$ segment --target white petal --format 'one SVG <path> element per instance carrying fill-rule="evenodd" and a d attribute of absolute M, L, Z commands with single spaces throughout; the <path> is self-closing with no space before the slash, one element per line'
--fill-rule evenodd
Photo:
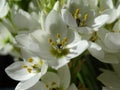
<path fill-rule="evenodd" d="M 119 3 L 117 10 L 119 18 L 120 16 L 120 4 Z M 119 2 L 120 2 L 120 1 L 119 0 Z"/>
<path fill-rule="evenodd" d="M 104 41 L 106 34 L 110 32 L 106 29 L 105 28 L 101 28 L 97 33 L 98 37 L 103 41 Z"/>
<path fill-rule="evenodd" d="M 41 76 L 41 73 L 38 74 L 31 78 L 25 81 L 21 81 L 20 84 L 19 82 L 15 89 L 16 90 L 26 90 L 34 86 L 39 80 Z"/>
<path fill-rule="evenodd" d="M 100 60 L 103 60 L 104 56 L 104 52 L 100 46 L 98 44 L 94 43 L 91 42 L 89 48 L 88 49 L 91 55 Z"/>
<path fill-rule="evenodd" d="M 101 27 L 105 24 L 106 24 L 106 23 L 109 19 L 109 15 L 103 15 L 105 14 L 101 15 L 95 18 L 94 22 L 95 24 L 93 26 L 95 30 L 99 30 L 97 29 Z"/>
<path fill-rule="evenodd" d="M 115 21 L 118 17 L 118 11 L 115 9 L 108 9 L 104 11 L 103 14 L 105 14 L 109 15 L 109 19 L 107 21 L 108 25 L 109 24 Z"/>
<path fill-rule="evenodd" d="M 109 9 L 113 9 L 114 8 L 113 3 L 113 1 L 111 0 L 101 0 L 100 3 L 100 7 L 102 10 Z"/>
<path fill-rule="evenodd" d="M 12 52 L 13 48 L 13 45 L 9 43 L 5 45 L 4 45 L 0 51 L 1 56 L 2 55 L 6 55 L 11 52 Z"/>
<path fill-rule="evenodd" d="M 40 50 L 39 46 L 33 39 L 30 34 L 19 34 L 21 35 L 17 35 L 16 38 L 17 41 L 21 48 L 22 47 L 26 48 L 37 55 L 39 55 Z"/>
<path fill-rule="evenodd" d="M 3 6 L 1 11 L 0 9 L 0 18 L 2 18 L 7 15 L 7 14 L 9 10 L 9 7 L 7 2 L 4 6 L 4 8 Z M 0 0 L 2 1 L 4 0 Z"/>
<path fill-rule="evenodd" d="M 103 87 L 102 90 L 120 90 L 120 88 L 116 88 L 112 87 L 108 88 L 109 87 Z"/>
<path fill-rule="evenodd" d="M 117 53 L 113 54 L 114 53 L 105 53 L 104 60 L 103 58 L 104 61 L 102 62 L 114 64 L 118 64 L 119 62 L 119 56 L 118 58 Z"/>
<path fill-rule="evenodd" d="M 112 64 L 112 68 L 113 67 L 115 72 L 116 72 L 119 77 L 120 77 L 120 63 L 118 64 Z"/>
<path fill-rule="evenodd" d="M 22 66 L 26 64 L 22 61 L 17 61 L 19 62 L 16 62 L 7 67 L 5 70 L 9 77 L 13 78 L 12 79 L 20 81 L 27 80 L 35 75 L 35 73 L 28 73 L 26 69 L 22 68 L 24 67 Z"/>
<path fill-rule="evenodd" d="M 104 42 L 107 47 L 118 51 L 119 48 L 120 50 L 120 33 L 107 33 L 105 37 L 105 41 Z"/>
<path fill-rule="evenodd" d="M 25 30 L 30 29 L 31 30 L 37 28 L 39 26 L 40 26 L 38 22 L 33 18 L 32 17 L 29 13 L 24 11 L 21 9 L 15 11 L 14 8 L 12 12 L 12 17 L 11 17 L 13 21 L 14 24 L 20 29 L 27 29 Z"/>
<path fill-rule="evenodd" d="M 82 40 L 72 45 L 69 45 L 68 48 L 70 48 L 70 53 L 66 56 L 69 57 L 71 58 L 69 59 L 76 57 L 84 52 L 88 47 L 88 42 L 86 40 Z"/>
<path fill-rule="evenodd" d="M 6 0 L 0 0 L 0 12 L 2 10 L 5 4 Z"/>
<path fill-rule="evenodd" d="M 59 87 L 60 85 L 60 80 L 59 76 L 55 73 L 51 72 L 47 72 L 41 79 L 41 81 L 45 83 L 46 84 L 51 85 L 52 83 L 56 83 L 55 87 L 56 86 Z"/>
<path fill-rule="evenodd" d="M 53 38 L 56 38 L 56 34 L 59 34 L 57 33 L 61 34 L 61 38 L 62 37 L 66 36 L 67 28 L 65 24 L 62 19 L 62 18 L 59 14 L 59 13 L 54 10 L 52 10 L 48 15 L 46 19 L 45 27 L 46 29 L 45 30 L 49 32 L 49 33 L 53 35 Z"/>
<path fill-rule="evenodd" d="M 61 2 L 57 1 L 56 2 L 54 5 L 53 9 L 57 11 L 61 10 L 60 9 L 60 3 Z"/>
<path fill-rule="evenodd" d="M 36 42 L 39 46 L 39 50 L 38 48 L 39 52 L 40 53 L 38 53 L 40 57 L 46 60 L 54 60 L 55 59 L 51 53 L 50 50 L 50 44 L 48 40 L 50 39 L 50 36 L 46 31 L 42 30 L 37 30 L 32 33 L 32 37 L 34 38 L 34 42 L 35 40 Z M 44 39 L 43 40 L 43 38 L 44 38 Z M 34 45 L 34 47 L 35 47 L 35 46 Z M 37 50 L 36 49 L 36 51 L 37 51 Z"/>
<path fill-rule="evenodd" d="M 66 44 L 71 44 L 75 39 L 76 38 L 75 35 L 76 35 L 75 31 L 74 31 L 70 29 L 68 29 L 67 32 L 67 36 L 66 36 L 68 39 L 68 43 Z"/>
<path fill-rule="evenodd" d="M 58 69 L 62 67 L 68 63 L 69 62 L 71 61 L 67 58 L 65 57 L 63 57 L 55 60 L 49 60 L 48 62 L 51 67 L 57 70 Z"/>
<path fill-rule="evenodd" d="M 116 73 L 109 71 L 105 71 L 105 72 L 101 74 L 98 78 L 98 80 L 99 80 L 105 85 L 110 88 L 112 87 L 113 88 L 120 88 L 120 79 L 117 75 Z"/>
<path fill-rule="evenodd" d="M 61 88 L 62 86 L 64 90 L 67 90 L 68 86 L 69 88 L 70 80 L 70 74 L 69 67 L 66 65 L 58 69 L 58 74 L 60 77 L 60 82 Z M 73 90 L 74 90 L 74 89 L 73 88 Z"/>
<path fill-rule="evenodd" d="M 38 83 L 34 85 L 34 86 L 27 90 L 39 90 L 37 89 L 42 90 L 48 90 L 45 85 L 44 83 L 40 82 L 38 82 Z"/>
<path fill-rule="evenodd" d="M 120 32 L 120 20 L 119 20 L 114 24 L 113 28 L 113 31 L 118 32 Z"/>
<path fill-rule="evenodd" d="M 62 17 L 64 22 L 71 27 L 77 27 L 77 24 L 71 13 L 65 9 L 62 9 L 61 14 L 62 12 Z"/>
<path fill-rule="evenodd" d="M 78 90 L 76 86 L 74 85 L 76 84 L 71 84 L 69 88 L 66 90 Z"/>

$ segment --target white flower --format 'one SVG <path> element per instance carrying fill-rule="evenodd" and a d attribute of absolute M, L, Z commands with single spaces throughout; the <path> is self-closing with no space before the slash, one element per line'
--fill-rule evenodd
<path fill-rule="evenodd" d="M 11 34 L 5 26 L 1 23 L 0 24 L 0 54 L 6 54 L 10 53 L 13 49 L 14 48 L 13 45 L 14 44 L 16 43 L 15 40 Z"/>
<path fill-rule="evenodd" d="M 6 16 L 9 10 L 9 7 L 7 2 L 5 1 L 7 0 L 0 0 L 0 18 L 2 18 Z"/>
<path fill-rule="evenodd" d="M 102 89 L 105 90 L 120 90 L 120 70 L 119 72 L 120 68 L 120 64 L 112 64 L 113 66 L 114 72 L 112 71 L 107 70 L 103 70 L 103 72 L 99 77 L 98 75 L 98 80 L 99 80 L 106 86 Z"/>
<path fill-rule="evenodd" d="M 118 20 L 118 18 L 120 14 L 119 7 L 120 5 L 116 6 L 115 7 L 112 0 L 100 0 L 100 5 L 99 9 L 100 7 L 100 11 L 102 14 L 106 14 L 109 15 L 109 18 L 106 23 L 111 24 L 109 23 L 113 23 L 117 18 Z M 117 8 L 116 9 L 116 7 L 117 7 Z"/>
<path fill-rule="evenodd" d="M 26 59 L 28 60 L 14 62 L 14 63 L 7 67 L 5 70 L 9 77 L 10 77 L 15 80 L 22 81 L 20 82 L 19 82 L 15 89 L 16 90 L 25 90 L 35 85 L 40 79 L 47 71 L 48 66 L 46 62 L 43 60 L 37 57 L 33 57 L 31 58 Z"/>
<path fill-rule="evenodd" d="M 70 72 L 68 67 L 66 66 L 63 67 L 59 69 L 58 69 L 57 73 L 52 72 L 48 72 L 42 77 L 40 82 L 39 82 L 34 86 L 30 89 L 28 90 L 38 90 L 36 89 L 45 90 L 78 90 L 76 86 L 73 84 L 70 85 Z"/>
<path fill-rule="evenodd" d="M 92 25 L 94 22 L 95 14 L 96 14 L 94 10 L 89 7 L 90 6 L 84 5 L 84 3 L 80 0 L 75 1 L 73 0 L 69 0 L 68 3 L 67 9 L 63 9 L 62 12 L 62 16 L 64 21 L 68 26 L 75 27 L 92 27 Z"/>
<path fill-rule="evenodd" d="M 68 6 L 64 8 L 66 9 L 62 9 L 61 14 L 62 12 L 62 17 L 64 21 L 69 27 L 70 28 L 74 29 L 72 30 L 77 30 L 80 34 L 81 35 L 84 37 L 85 36 L 89 38 L 90 38 L 90 37 L 94 31 L 98 31 L 99 29 L 97 28 L 99 28 L 105 24 L 106 22 L 107 20 L 108 22 L 108 15 L 104 15 L 106 14 L 98 16 L 97 17 L 97 13 L 96 10 L 95 10 L 88 5 L 89 4 L 85 5 L 87 4 L 83 2 L 85 1 L 79 0 L 69 0 L 67 5 Z"/>
<path fill-rule="evenodd" d="M 47 17 L 45 25 L 45 30 L 36 30 L 28 35 L 26 34 L 18 35 L 16 38 L 19 44 L 21 44 L 22 47 L 25 47 L 40 57 L 46 60 L 47 60 L 50 65 L 51 66 L 57 69 L 61 67 L 70 61 L 70 59 L 71 59 L 81 54 L 87 49 L 88 45 L 87 41 L 85 40 L 80 40 L 80 39 L 79 35 L 66 27 L 60 16 L 56 11 L 52 10 Z"/>
<path fill-rule="evenodd" d="M 105 29 L 106 28 L 100 28 L 102 29 L 98 31 L 97 34 L 97 40 L 96 40 L 94 44 L 94 42 L 90 43 L 90 47 L 88 49 L 89 51 L 92 55 L 93 56 L 100 60 L 101 61 L 107 63 L 119 63 L 120 59 L 120 35 L 119 31 L 120 29 L 119 23 L 120 25 L 120 21 L 117 21 L 113 27 L 112 31 L 113 31 L 115 32 L 111 32 Z"/>
<path fill-rule="evenodd" d="M 100 80 L 105 86 L 105 88 L 104 86 L 102 90 L 120 90 L 120 63 L 118 64 L 112 64 L 114 71 L 115 72 L 107 70 L 103 70 L 103 72 L 99 77 L 98 75 L 98 80 Z"/>
<path fill-rule="evenodd" d="M 40 28 L 41 28 L 40 21 L 39 23 L 40 18 L 38 17 L 41 15 L 34 13 L 36 12 L 29 13 L 17 7 L 19 6 L 15 5 L 14 6 L 11 10 L 10 15 L 10 20 L 8 19 L 4 19 L 4 23 L 12 33 L 16 33 L 15 34 L 22 31 L 29 31 L 34 30 Z"/>

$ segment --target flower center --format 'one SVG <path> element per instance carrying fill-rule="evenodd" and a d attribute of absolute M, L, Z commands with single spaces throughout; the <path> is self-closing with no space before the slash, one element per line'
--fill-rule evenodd
<path fill-rule="evenodd" d="M 48 89 L 49 90 L 60 90 L 60 89 L 57 84 L 57 83 L 53 81 L 54 82 L 49 83 L 51 84 L 46 84 L 46 86 Z"/>
<path fill-rule="evenodd" d="M 83 15 L 81 15 L 80 10 L 81 9 L 76 9 L 75 14 L 74 12 L 73 17 L 75 18 L 78 28 L 79 26 L 83 27 L 81 26 L 86 26 L 86 22 L 88 18 L 88 13 L 86 13 Z"/>
<path fill-rule="evenodd" d="M 38 61 L 34 61 L 34 59 L 32 58 L 28 58 L 26 64 L 22 66 L 22 67 L 26 69 L 28 73 L 37 73 L 41 71 L 41 67 L 42 67 L 43 62 L 40 58 Z"/>
<path fill-rule="evenodd" d="M 56 35 L 57 40 L 55 42 L 50 38 L 48 39 L 50 40 L 48 40 L 51 46 L 50 51 L 52 54 L 58 58 L 59 58 L 68 54 L 69 53 L 69 49 L 65 47 L 67 46 L 66 45 L 68 42 L 68 38 L 66 37 L 63 38 L 63 40 L 61 40 L 61 35 L 59 34 Z"/>

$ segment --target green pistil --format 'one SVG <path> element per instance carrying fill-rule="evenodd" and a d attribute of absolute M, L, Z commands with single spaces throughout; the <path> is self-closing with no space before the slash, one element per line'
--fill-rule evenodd
<path fill-rule="evenodd" d="M 67 48 L 60 50 L 56 49 L 55 50 L 52 46 L 50 50 L 52 54 L 53 55 L 58 58 L 60 58 L 67 55 L 69 53 L 69 49 Z"/>

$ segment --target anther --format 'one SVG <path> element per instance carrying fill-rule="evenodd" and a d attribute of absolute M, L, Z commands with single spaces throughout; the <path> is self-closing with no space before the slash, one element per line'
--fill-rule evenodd
<path fill-rule="evenodd" d="M 52 39 L 48 38 L 50 39 L 48 39 L 49 43 L 52 43 Z"/>
<path fill-rule="evenodd" d="M 30 74 L 32 71 L 32 69 L 31 68 L 27 68 L 27 70 Z"/>
<path fill-rule="evenodd" d="M 80 9 L 76 9 L 74 16 L 75 19 L 78 19 L 79 17 Z"/>
<path fill-rule="evenodd" d="M 21 67 L 26 68 L 29 66 L 24 65 Z"/>
<path fill-rule="evenodd" d="M 58 32 L 56 36 L 58 38 L 60 38 L 61 36 Z"/>
<path fill-rule="evenodd" d="M 62 40 L 65 42 L 69 41 L 68 40 L 68 38 L 66 37 Z"/>
<path fill-rule="evenodd" d="M 84 20 L 86 21 L 88 17 L 88 16 L 87 12 L 84 16 Z"/>
<path fill-rule="evenodd" d="M 31 63 L 32 61 L 33 63 L 33 59 L 31 58 L 30 57 L 27 61 Z"/>

